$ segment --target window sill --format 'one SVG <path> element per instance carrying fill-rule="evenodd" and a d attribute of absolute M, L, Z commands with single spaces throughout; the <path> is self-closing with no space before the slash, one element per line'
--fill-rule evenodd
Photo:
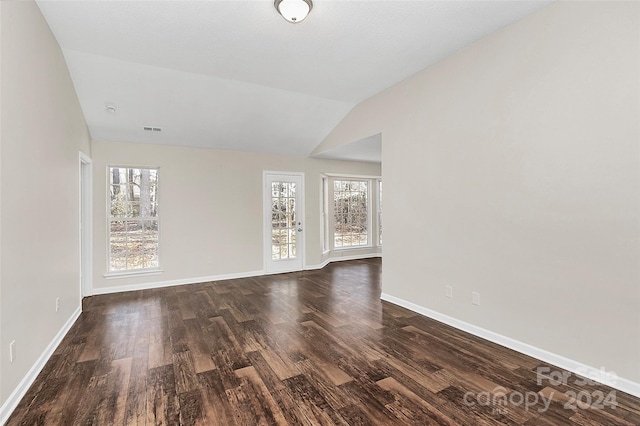
<path fill-rule="evenodd" d="M 136 271 L 132 271 L 116 272 L 104 274 L 104 278 L 109 279 L 113 279 L 126 278 L 138 276 L 158 275 L 164 272 L 162 269 L 145 269 L 147 270 Z"/>
<path fill-rule="evenodd" d="M 334 248 L 333 251 L 336 252 L 346 251 L 357 250 L 370 250 L 375 249 L 378 247 L 372 245 L 368 245 L 366 246 L 360 246 L 346 247 L 342 247 Z"/>

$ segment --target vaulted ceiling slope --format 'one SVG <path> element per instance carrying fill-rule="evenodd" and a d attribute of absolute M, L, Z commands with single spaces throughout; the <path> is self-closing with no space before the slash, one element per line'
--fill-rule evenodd
<path fill-rule="evenodd" d="M 345 1 L 315 0 L 312 12 L 304 22 L 292 25 L 278 15 L 271 0 L 237 1 L 42 1 L 37 2 L 63 51 L 92 137 L 98 140 L 153 143 L 307 156 L 357 103 L 436 62 L 451 53 L 506 25 L 518 20 L 549 3 L 537 1 Z M 163 128 L 159 133 L 142 130 L 144 126 Z M 107 105 L 115 105 L 117 112 L 107 112 Z"/>

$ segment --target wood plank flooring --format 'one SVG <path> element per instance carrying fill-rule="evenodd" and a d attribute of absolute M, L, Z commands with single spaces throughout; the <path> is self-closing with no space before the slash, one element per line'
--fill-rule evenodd
<path fill-rule="evenodd" d="M 552 381 L 556 368 L 380 300 L 380 259 L 333 263 L 322 270 L 198 284 L 91 297 L 85 300 L 82 314 L 8 421 L 8 425 L 477 425 L 640 425 L 640 399 L 601 385 L 581 386 L 573 374 L 564 384 Z M 538 367 L 549 367 L 548 375 L 540 375 Z"/>

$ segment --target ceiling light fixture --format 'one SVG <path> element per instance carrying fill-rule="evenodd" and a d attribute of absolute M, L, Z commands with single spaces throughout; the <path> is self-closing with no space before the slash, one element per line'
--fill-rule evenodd
<path fill-rule="evenodd" d="M 313 7 L 312 0 L 275 0 L 274 4 L 276 9 L 286 21 L 293 23 L 298 23 L 304 20 L 310 12 Z"/>

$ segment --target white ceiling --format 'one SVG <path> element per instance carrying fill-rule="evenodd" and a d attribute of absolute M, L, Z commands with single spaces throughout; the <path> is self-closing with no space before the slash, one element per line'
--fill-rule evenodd
<path fill-rule="evenodd" d="M 357 103 L 436 62 L 451 53 L 547 5 L 549 1 L 353 1 L 315 0 L 312 12 L 304 22 L 295 25 L 286 22 L 276 13 L 272 0 L 198 1 L 39 1 L 38 4 L 63 50 L 91 134 L 94 139 L 206 147 L 307 156 Z M 144 132 L 143 126 L 161 127 L 163 132 Z M 104 108 L 111 103 L 117 107 L 117 112 L 109 114 Z"/>

